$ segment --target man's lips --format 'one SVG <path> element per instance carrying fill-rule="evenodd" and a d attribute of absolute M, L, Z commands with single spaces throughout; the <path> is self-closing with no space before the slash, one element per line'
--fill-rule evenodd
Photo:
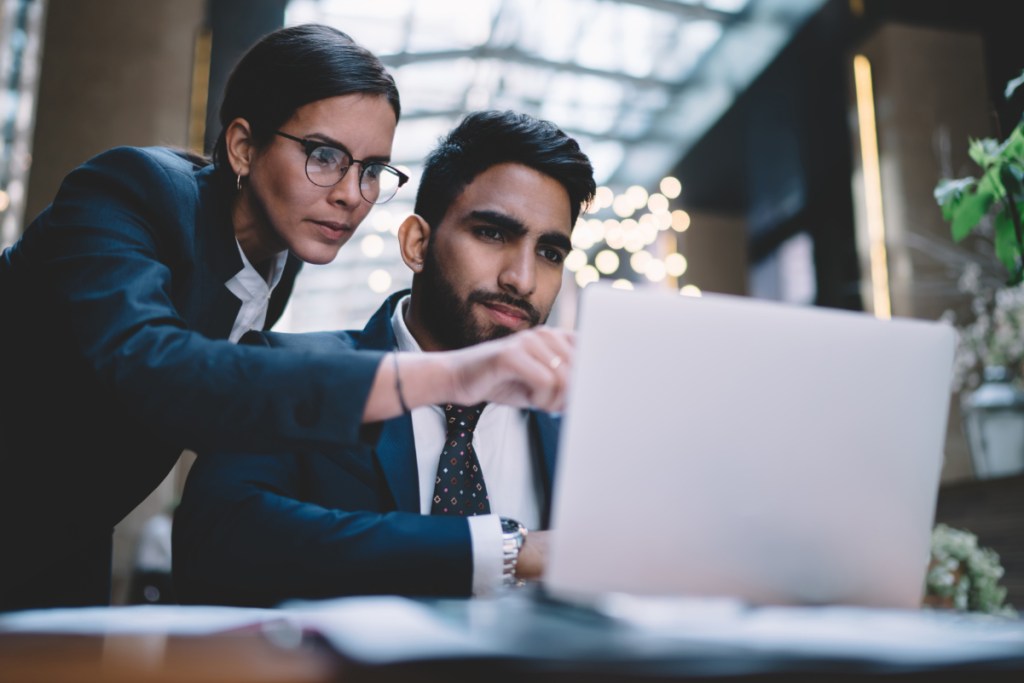
<path fill-rule="evenodd" d="M 519 308 L 512 306 L 495 302 L 486 302 L 479 302 L 491 312 L 492 316 L 502 323 L 508 325 L 513 325 L 525 323 L 529 323 L 530 317 L 526 312 Z"/>

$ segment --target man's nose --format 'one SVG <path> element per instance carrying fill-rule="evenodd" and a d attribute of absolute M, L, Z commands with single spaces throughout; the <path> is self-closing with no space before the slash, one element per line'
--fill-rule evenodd
<path fill-rule="evenodd" d="M 499 277 L 499 286 L 504 290 L 522 296 L 533 294 L 536 284 L 536 263 L 533 248 L 524 246 L 513 250 L 508 256 Z"/>

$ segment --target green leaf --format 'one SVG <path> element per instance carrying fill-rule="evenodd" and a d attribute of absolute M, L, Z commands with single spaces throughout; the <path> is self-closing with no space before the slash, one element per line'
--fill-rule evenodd
<path fill-rule="evenodd" d="M 1005 91 L 1005 98 L 1010 99 L 1017 88 L 1024 84 L 1024 71 L 1022 71 L 1021 75 L 1014 79 L 1008 82 Z"/>
<path fill-rule="evenodd" d="M 1002 196 L 1003 201 L 1014 201 L 1019 198 L 1024 194 L 1024 183 L 1021 182 L 1024 177 L 1024 167 L 1012 162 L 1001 167 L 999 176 L 1005 192 Z"/>
<path fill-rule="evenodd" d="M 992 204 L 994 198 L 991 194 L 976 192 L 976 193 L 964 195 L 956 209 L 952 221 L 951 231 L 954 240 L 958 242 L 964 239 L 975 228 Z"/>
<path fill-rule="evenodd" d="M 937 203 L 941 206 L 944 219 L 948 221 L 952 220 L 953 214 L 963 196 L 972 189 L 977 180 L 973 176 L 957 179 L 941 179 L 935 188 L 933 193 Z"/>
<path fill-rule="evenodd" d="M 993 138 L 971 139 L 968 151 L 970 158 L 983 168 L 987 168 L 999 155 L 1000 144 Z"/>
<path fill-rule="evenodd" d="M 1013 223 L 1007 212 L 1001 212 L 996 216 L 995 225 L 995 246 L 996 256 L 1004 266 L 1011 277 L 1011 283 L 1015 276 L 1019 283 L 1020 269 L 1018 262 L 1021 254 Z"/>
<path fill-rule="evenodd" d="M 1018 124 L 1004 142 L 1000 146 L 998 150 L 998 156 L 1003 162 L 1014 161 L 1019 161 L 1024 162 L 1024 124 Z"/>
<path fill-rule="evenodd" d="M 1000 198 L 1005 196 L 1005 189 L 1000 179 L 998 169 L 993 170 L 991 169 L 983 175 L 978 184 L 977 193 L 991 196 L 993 200 Z"/>

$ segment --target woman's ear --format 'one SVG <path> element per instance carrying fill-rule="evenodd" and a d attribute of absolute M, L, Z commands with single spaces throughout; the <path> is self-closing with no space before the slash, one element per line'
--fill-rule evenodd
<path fill-rule="evenodd" d="M 237 176 L 244 177 L 249 175 L 251 159 L 254 146 L 251 128 L 247 120 L 240 118 L 236 118 L 229 123 L 225 132 L 226 149 L 229 163 L 232 169 L 232 173 Z"/>
<path fill-rule="evenodd" d="M 416 275 L 422 271 L 431 231 L 429 224 L 420 216 L 416 214 L 410 214 L 402 223 L 398 232 L 398 240 L 403 261 Z"/>

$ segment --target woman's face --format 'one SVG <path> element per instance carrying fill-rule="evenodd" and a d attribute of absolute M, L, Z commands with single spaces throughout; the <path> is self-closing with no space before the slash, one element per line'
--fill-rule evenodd
<path fill-rule="evenodd" d="M 257 233 L 263 233 L 271 252 L 286 248 L 305 263 L 322 264 L 331 262 L 369 212 L 372 205 L 361 197 L 359 186 L 361 164 L 354 164 L 338 183 L 329 187 L 318 187 L 308 179 L 305 171 L 307 155 L 302 143 L 275 134 L 264 147 L 253 149 L 247 177 L 243 179 L 242 201 L 245 215 L 254 222 Z M 320 141 L 346 150 L 353 159 L 389 162 L 397 120 L 394 111 L 385 96 L 353 94 L 321 100 L 302 106 L 280 127 L 279 131 L 298 138 Z"/>

